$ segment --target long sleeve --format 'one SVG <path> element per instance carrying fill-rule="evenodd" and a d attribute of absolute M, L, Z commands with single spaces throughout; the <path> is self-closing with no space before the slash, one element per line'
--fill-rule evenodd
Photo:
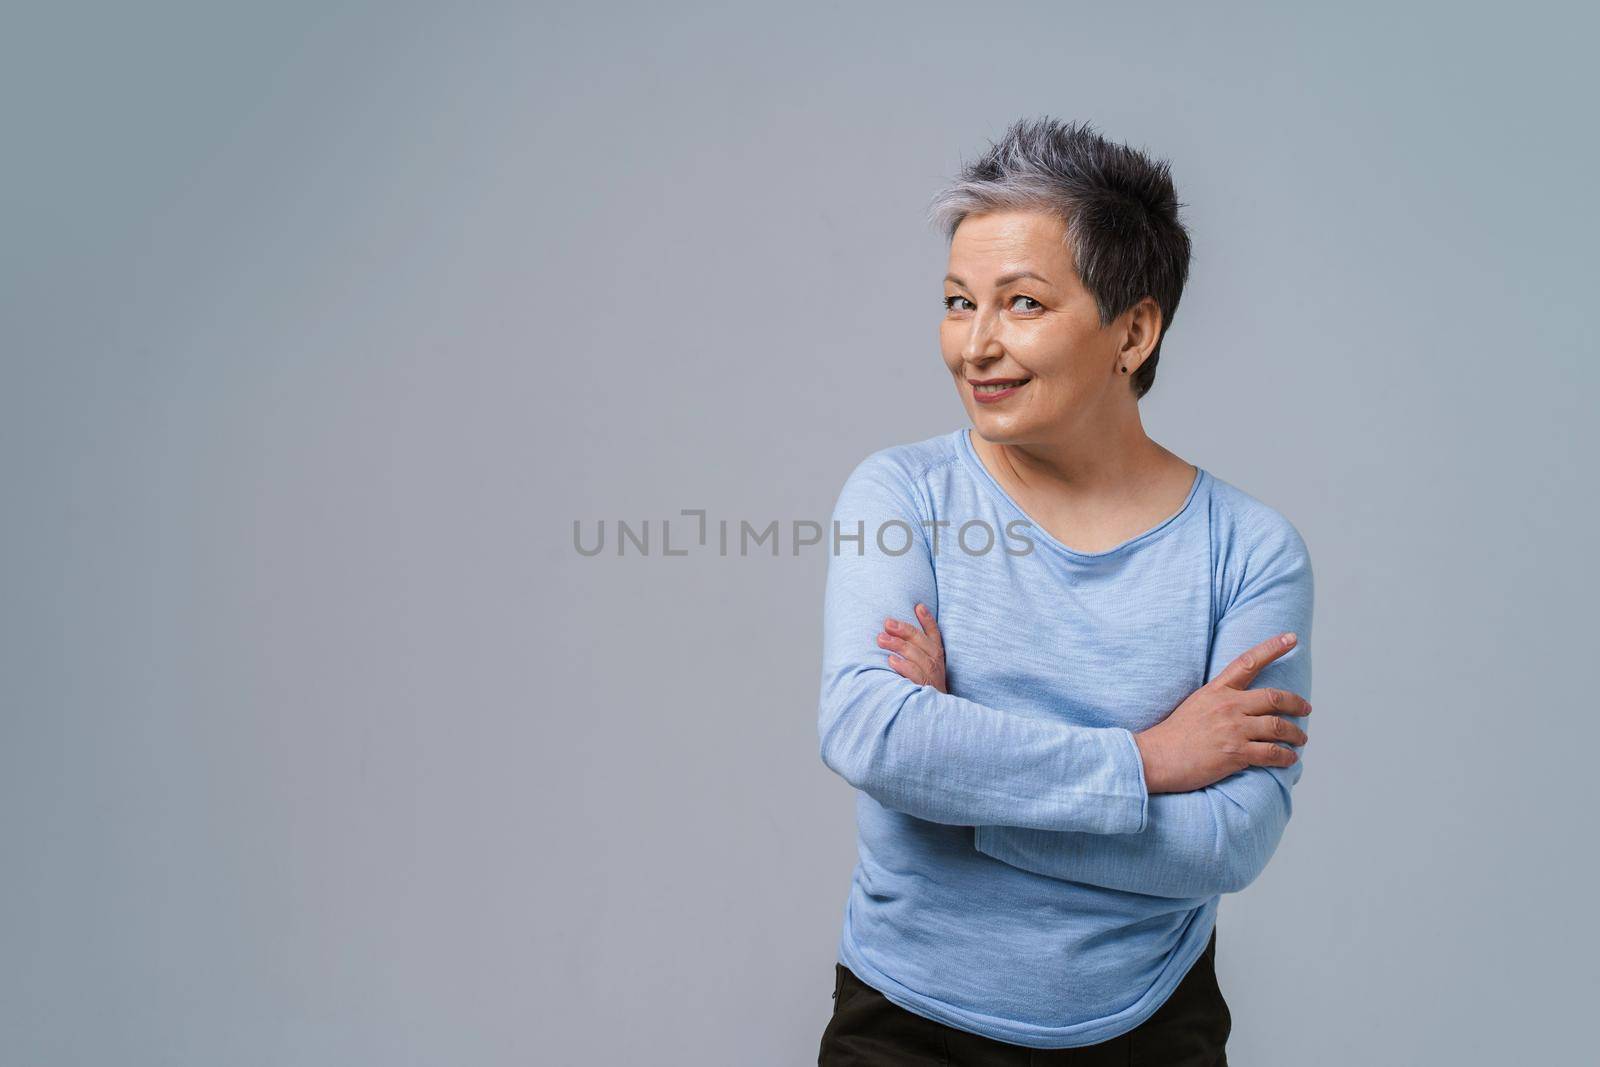
<path fill-rule="evenodd" d="M 1147 826 L 1139 833 L 1113 836 L 1037 830 L 1016 824 L 975 826 L 975 846 L 979 852 L 1034 873 L 1121 890 L 1174 898 L 1203 898 L 1244 889 L 1261 873 L 1277 846 L 1292 813 L 1292 790 L 1304 770 L 1304 747 L 1300 760 L 1286 767 L 1251 766 L 1205 788 L 1184 793 L 1158 793 L 1150 796 Z M 1270 663 L 1257 676 L 1251 688 L 1278 687 L 1310 699 L 1313 578 L 1309 556 L 1299 533 L 1279 516 L 1247 555 L 1237 594 L 1217 623 L 1209 656 L 1208 681 L 1250 647 L 1280 632 L 1296 632 L 1299 641 L 1291 651 Z M 1307 716 L 1286 717 L 1309 734 Z"/>
<path fill-rule="evenodd" d="M 1078 727 L 992 707 L 914 683 L 895 672 L 874 639 L 887 616 L 912 619 L 917 601 L 939 611 L 933 559 L 915 480 L 881 451 L 865 459 L 849 476 L 834 508 L 824 609 L 823 659 L 818 722 L 821 760 L 832 770 L 883 805 L 929 821 L 962 826 L 999 823 L 1048 831 L 1075 831 L 1094 836 L 1133 833 L 1146 826 L 1149 803 L 1138 746 L 1127 729 Z"/>

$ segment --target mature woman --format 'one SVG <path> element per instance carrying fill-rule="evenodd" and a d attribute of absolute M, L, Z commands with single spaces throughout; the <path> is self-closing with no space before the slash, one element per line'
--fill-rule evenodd
<path fill-rule="evenodd" d="M 950 240 L 940 347 L 972 426 L 871 454 L 850 473 L 836 504 L 827 582 L 819 727 L 821 759 L 857 789 L 859 848 L 838 948 L 834 1013 L 822 1037 L 819 1064 L 1224 1064 L 1231 1017 L 1214 975 L 1215 925 L 1220 894 L 1244 889 L 1268 863 L 1289 818 L 1309 693 L 1313 580 L 1307 549 L 1294 526 L 1270 507 L 1153 441 L 1141 425 L 1139 401 L 1153 386 L 1159 353 L 1188 273 L 1189 245 L 1167 166 L 1081 126 L 1047 119 L 1018 123 L 934 202 L 933 216 Z"/>

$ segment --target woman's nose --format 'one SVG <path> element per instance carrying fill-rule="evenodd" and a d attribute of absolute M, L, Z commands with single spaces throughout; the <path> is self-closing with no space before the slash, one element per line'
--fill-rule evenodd
<path fill-rule="evenodd" d="M 978 362 L 999 354 L 999 346 L 995 337 L 995 326 L 994 312 L 981 310 L 971 318 L 971 325 L 965 347 L 964 354 L 969 361 Z"/>

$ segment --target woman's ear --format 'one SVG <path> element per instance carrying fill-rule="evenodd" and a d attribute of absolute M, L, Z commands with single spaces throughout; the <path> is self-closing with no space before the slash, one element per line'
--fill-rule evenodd
<path fill-rule="evenodd" d="M 1162 318 L 1160 307 L 1152 297 L 1146 296 L 1124 313 L 1125 323 L 1121 345 L 1118 352 L 1119 372 L 1130 375 L 1135 374 L 1154 349 L 1160 337 Z"/>

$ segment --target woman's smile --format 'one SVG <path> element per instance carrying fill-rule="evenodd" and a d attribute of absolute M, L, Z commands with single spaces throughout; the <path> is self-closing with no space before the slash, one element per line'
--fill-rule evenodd
<path fill-rule="evenodd" d="M 972 387 L 974 399 L 979 403 L 988 404 L 997 402 L 1016 393 L 1032 379 L 1026 378 L 996 379 L 967 379 Z"/>

